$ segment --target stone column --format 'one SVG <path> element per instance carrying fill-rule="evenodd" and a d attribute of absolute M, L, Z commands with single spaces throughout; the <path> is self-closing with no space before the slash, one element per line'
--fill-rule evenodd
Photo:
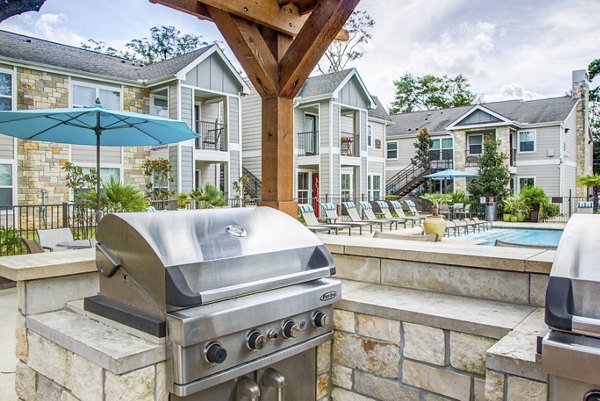
<path fill-rule="evenodd" d="M 460 170 L 464 170 L 466 167 L 466 131 L 462 130 L 458 131 L 454 131 L 454 144 L 453 142 L 454 150 L 454 169 Z M 465 178 L 458 178 L 454 180 L 454 190 L 458 190 L 467 191 L 467 183 Z"/>
<path fill-rule="evenodd" d="M 592 145 L 588 142 L 590 141 L 589 134 L 590 130 L 589 123 L 589 91 L 588 76 L 585 70 L 573 71 L 573 82 L 572 97 L 579 100 L 576 106 L 576 164 L 576 176 L 579 177 L 592 174 Z M 577 186 L 576 193 L 576 197 L 583 197 L 587 196 L 587 187 Z"/>

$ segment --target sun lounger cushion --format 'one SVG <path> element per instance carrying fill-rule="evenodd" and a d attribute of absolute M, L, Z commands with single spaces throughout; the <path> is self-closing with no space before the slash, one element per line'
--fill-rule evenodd
<path fill-rule="evenodd" d="M 336 208 L 334 204 L 332 203 L 323 203 L 322 205 L 323 209 L 328 210 L 335 210 Z"/>
<path fill-rule="evenodd" d="M 307 213 L 311 213 L 315 211 L 314 210 L 312 206 L 308 204 L 299 204 L 298 206 L 301 212 Z"/>

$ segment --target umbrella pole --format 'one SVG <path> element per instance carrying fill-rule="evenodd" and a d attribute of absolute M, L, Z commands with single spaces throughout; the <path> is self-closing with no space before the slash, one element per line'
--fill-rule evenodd
<path fill-rule="evenodd" d="M 96 186 L 96 222 L 99 223 L 101 218 L 100 201 L 100 186 L 101 188 L 100 179 L 100 143 L 101 131 L 99 121 L 100 115 L 98 112 L 97 117 L 97 125 L 95 129 L 96 135 L 96 181 L 97 179 Z"/>

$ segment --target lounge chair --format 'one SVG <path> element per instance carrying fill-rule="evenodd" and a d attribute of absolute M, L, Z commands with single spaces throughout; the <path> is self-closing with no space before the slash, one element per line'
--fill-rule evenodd
<path fill-rule="evenodd" d="M 484 220 L 480 220 L 477 216 L 471 218 L 471 219 L 473 222 L 481 224 L 484 228 L 484 229 L 488 229 L 493 227 L 493 223 L 490 221 Z"/>
<path fill-rule="evenodd" d="M 390 230 L 392 229 L 392 225 L 395 224 L 396 229 L 398 229 L 398 223 L 402 223 L 405 229 L 407 220 L 400 218 L 390 218 L 378 219 L 374 213 L 372 205 L 368 202 L 359 202 L 362 211 L 366 217 L 370 220 L 379 220 L 384 221 L 390 223 Z"/>
<path fill-rule="evenodd" d="M 359 222 L 368 223 L 371 225 L 380 225 L 380 231 L 383 231 L 383 225 L 388 221 L 378 220 L 379 219 L 371 220 L 362 220 L 355 206 L 354 202 L 343 202 L 342 204 L 346 210 L 351 221 L 355 222 Z M 372 227 L 371 228 L 372 233 Z"/>
<path fill-rule="evenodd" d="M 44 250 L 56 251 L 56 245 L 62 242 L 73 241 L 73 236 L 69 228 L 59 228 L 57 229 L 51 229 L 37 230 L 37 234 L 39 239 L 39 243 Z"/>
<path fill-rule="evenodd" d="M 458 218 L 471 218 L 471 214 L 470 207 L 471 209 L 471 204 L 467 204 L 463 206 L 458 210 L 454 210 L 454 214 L 457 215 Z M 462 205 L 464 204 L 459 204 Z"/>
<path fill-rule="evenodd" d="M 331 221 L 336 224 L 347 225 L 353 228 L 359 228 L 359 234 L 362 235 L 362 228 L 366 226 L 370 227 L 372 233 L 372 224 L 367 222 L 353 222 L 341 221 L 341 217 L 337 213 L 336 206 L 332 203 L 322 203 L 321 205 L 325 213 L 326 219 Z"/>
<path fill-rule="evenodd" d="M 306 226 L 308 229 L 314 232 L 320 231 L 324 231 L 328 228 L 330 233 L 332 229 L 337 235 L 339 230 L 343 230 L 347 229 L 350 236 L 351 234 L 351 227 L 345 225 L 333 224 L 324 224 L 320 223 L 314 213 L 314 210 L 312 206 L 308 204 L 299 204 L 298 207 L 307 225 Z"/>
<path fill-rule="evenodd" d="M 411 235 L 401 235 L 390 233 L 386 233 L 376 232 L 373 234 L 373 238 L 393 239 L 402 240 L 418 241 L 435 242 L 437 241 L 438 237 L 437 233 L 426 235 L 415 234 Z"/>
<path fill-rule="evenodd" d="M 420 224 L 425 220 L 425 216 L 408 216 L 405 214 L 401 204 L 399 201 L 389 201 L 392 207 L 399 218 L 403 218 L 407 220 L 412 222 L 412 226 L 414 227 L 415 223 Z M 378 203 L 384 212 L 384 215 L 386 215 L 382 205 L 384 203 L 388 205 L 385 201 L 378 201 Z M 388 211 L 389 213 L 389 208 Z"/>
<path fill-rule="evenodd" d="M 21 241 L 23 245 L 24 245 L 26 249 L 28 254 L 44 253 L 44 250 L 38 242 L 32 239 L 29 239 L 21 237 Z"/>
<path fill-rule="evenodd" d="M 449 205 L 445 204 L 440 204 L 438 213 L 443 217 L 444 217 L 448 220 L 453 220 L 452 212 L 451 211 Z"/>
<path fill-rule="evenodd" d="M 415 222 L 419 223 L 422 219 L 421 217 L 405 216 L 400 206 L 401 213 L 397 213 L 398 215 L 397 219 L 402 219 L 398 221 L 403 221 L 406 229 L 406 222 L 411 221 L 411 227 L 414 227 Z M 381 210 L 385 218 L 389 220 L 395 219 L 389 209 L 388 203 L 384 201 L 376 201 Z"/>
<path fill-rule="evenodd" d="M 411 200 L 404 200 L 404 202 L 407 206 L 410 212 L 413 216 L 426 217 L 429 215 L 423 215 L 418 209 L 417 211 L 416 204 Z"/>

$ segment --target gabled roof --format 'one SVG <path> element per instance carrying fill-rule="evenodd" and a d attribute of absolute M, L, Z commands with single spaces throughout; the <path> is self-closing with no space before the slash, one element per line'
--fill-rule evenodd
<path fill-rule="evenodd" d="M 368 116 L 372 118 L 375 118 L 380 120 L 387 121 L 391 122 L 392 121 L 390 117 L 381 103 L 377 96 L 371 96 L 375 104 L 375 108 L 369 109 L 368 112 Z"/>
<path fill-rule="evenodd" d="M 309 77 L 305 82 L 297 96 L 302 99 L 316 98 L 326 96 L 337 97 L 342 88 L 354 77 L 364 92 L 371 107 L 376 107 L 376 104 L 370 94 L 355 68 L 354 68 L 332 73 Z"/>
<path fill-rule="evenodd" d="M 138 83 L 150 83 L 169 78 L 173 78 L 188 67 L 203 60 L 203 56 L 218 52 L 232 71 L 246 91 L 247 86 L 216 44 L 210 45 L 171 59 L 145 66 L 140 63 L 88 50 L 0 30 L 0 61 L 6 59 L 27 64 L 35 64 L 48 66 L 93 77 L 102 77 L 107 79 Z"/>
<path fill-rule="evenodd" d="M 454 123 L 463 119 L 469 114 L 477 110 L 487 110 L 518 126 L 522 124 L 535 124 L 564 121 L 570 113 L 577 102 L 574 98 L 565 96 L 553 98 L 525 101 L 519 99 L 497 102 L 485 103 L 473 106 L 464 106 L 446 109 L 405 113 L 390 116 L 395 125 L 388 127 L 388 136 L 415 136 L 421 127 L 426 127 L 431 134 L 435 135 L 445 134 L 447 128 Z"/>

